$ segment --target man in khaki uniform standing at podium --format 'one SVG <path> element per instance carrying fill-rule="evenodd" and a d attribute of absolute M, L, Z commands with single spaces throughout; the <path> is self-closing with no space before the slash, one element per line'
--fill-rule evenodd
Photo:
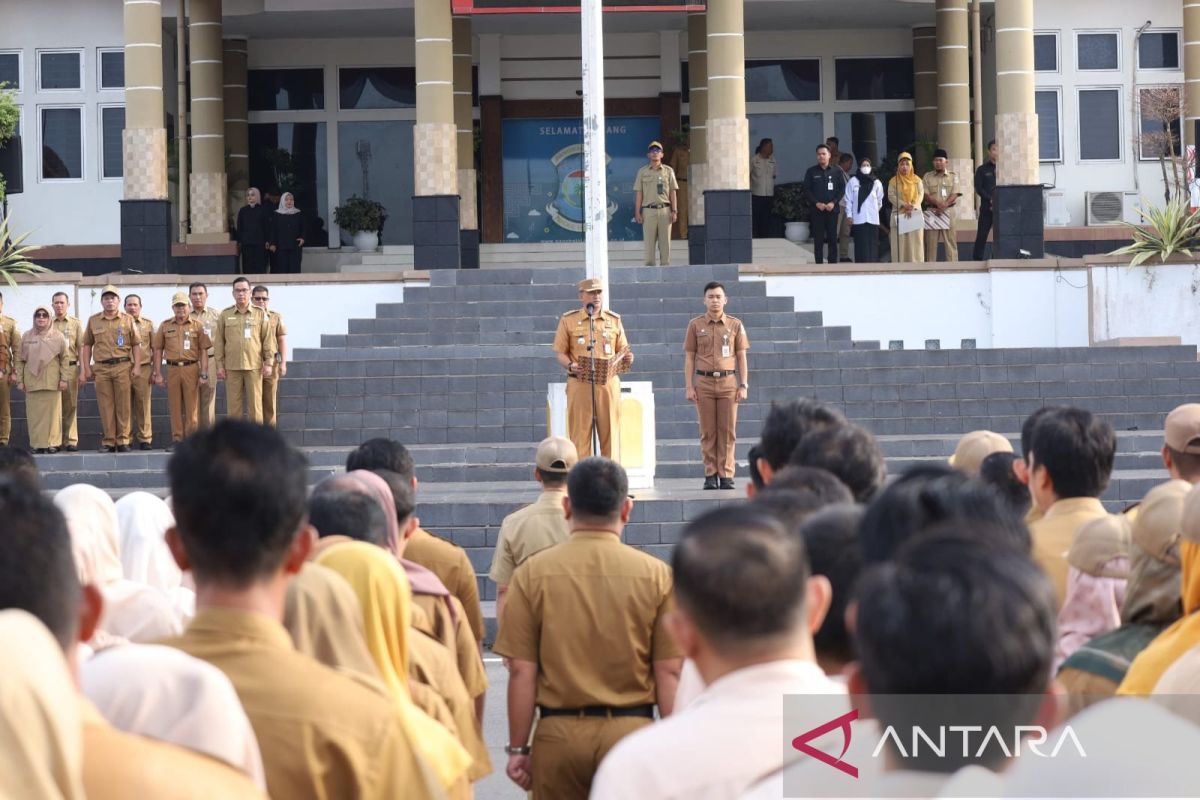
<path fill-rule="evenodd" d="M 633 357 L 619 315 L 603 308 L 603 288 L 598 278 L 588 278 L 577 284 L 582 307 L 561 315 L 553 345 L 559 364 L 567 369 L 567 420 L 568 436 L 575 445 L 580 459 L 592 455 L 592 386 L 580 362 L 590 356 L 610 362 L 610 373 L 606 383 L 598 383 L 595 388 L 595 410 L 601 453 L 604 457 L 617 459 L 615 452 L 619 453 L 619 421 L 620 381 L 615 371 L 619 363 L 633 364 Z M 594 325 L 595 351 L 588 352 Z M 591 315 L 594 321 L 590 324 L 588 306 L 592 306 Z"/>

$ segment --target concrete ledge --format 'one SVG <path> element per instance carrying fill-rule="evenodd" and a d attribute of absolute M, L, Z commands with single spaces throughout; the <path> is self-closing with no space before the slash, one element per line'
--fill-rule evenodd
<path fill-rule="evenodd" d="M 886 275 L 984 273 L 996 271 L 1039 271 L 1061 269 L 1086 269 L 1089 260 L 1057 257 L 1048 257 L 1040 259 L 1005 260 L 992 260 L 980 262 L 937 262 L 858 264 L 854 263 L 822 264 L 738 264 L 740 275 L 782 276 L 787 275 Z"/>
<path fill-rule="evenodd" d="M 1136 347 L 1178 346 L 1183 344 L 1180 336 L 1148 336 L 1146 337 L 1122 337 L 1105 340 L 1100 340 L 1093 342 L 1093 346 L 1100 347 Z"/>
<path fill-rule="evenodd" d="M 422 270 L 410 270 L 398 272 L 354 273 L 258 274 L 245 276 L 253 283 L 262 283 L 274 286 L 289 285 L 378 283 L 390 282 L 417 283 L 429 281 L 429 272 Z M 223 286 L 233 283 L 229 274 L 203 275 L 161 274 L 124 274 L 115 272 L 97 276 L 82 276 L 77 273 L 53 273 L 53 281 L 40 282 L 76 282 L 81 288 L 102 286 L 113 281 L 114 276 L 118 278 L 122 286 L 185 285 L 195 282 L 207 283 L 211 286 Z M 17 280 L 19 284 L 27 281 L 23 276 Z"/>

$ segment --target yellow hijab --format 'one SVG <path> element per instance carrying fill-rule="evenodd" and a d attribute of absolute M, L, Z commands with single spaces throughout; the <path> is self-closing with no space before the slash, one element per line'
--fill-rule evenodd
<path fill-rule="evenodd" d="M 911 170 L 908 175 L 902 175 L 898 169 L 891 183 L 896 186 L 901 200 L 918 208 L 922 202 L 921 180 L 915 173 L 911 154 L 903 151 L 898 158 L 898 164 L 908 161 Z"/>
<path fill-rule="evenodd" d="M 366 643 L 381 677 L 402 711 L 412 736 L 444 787 L 448 789 L 465 777 L 472 764 L 472 758 L 450 732 L 419 710 L 412 702 L 408 684 L 408 637 L 410 629 L 412 594 L 407 577 L 394 556 L 380 547 L 357 541 L 335 545 L 317 557 L 317 563 L 341 575 L 357 595 L 362 611 Z"/>

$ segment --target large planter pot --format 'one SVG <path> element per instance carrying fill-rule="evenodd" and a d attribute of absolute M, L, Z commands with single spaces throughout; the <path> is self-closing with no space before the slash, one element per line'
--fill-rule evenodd
<path fill-rule="evenodd" d="M 378 233 L 373 231 L 358 231 L 353 234 L 353 243 L 356 249 L 361 252 L 371 252 L 377 249 L 379 242 Z"/>
<path fill-rule="evenodd" d="M 797 243 L 803 243 L 808 241 L 810 237 L 810 226 L 809 222 L 801 221 L 791 221 L 785 223 L 785 238 L 789 241 Z"/>

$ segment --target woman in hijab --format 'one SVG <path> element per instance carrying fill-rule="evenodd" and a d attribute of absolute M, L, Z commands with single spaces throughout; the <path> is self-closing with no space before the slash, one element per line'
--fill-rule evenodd
<path fill-rule="evenodd" d="M 891 224 L 890 241 L 893 262 L 920 262 L 924 260 L 924 235 L 921 203 L 925 193 L 923 181 L 915 174 L 911 155 L 905 151 L 899 155 L 896 175 L 889 181 L 888 198 L 893 210 Z M 915 224 L 914 228 L 901 234 L 900 227 L 902 218 L 906 226 Z"/>
<path fill-rule="evenodd" d="M 849 180 L 843 202 L 846 215 L 851 225 L 854 242 L 855 263 L 873 263 L 878 261 L 879 228 L 880 224 L 879 214 L 883 204 L 884 194 L 882 184 L 874 174 L 870 158 L 862 158 L 859 163 L 859 171 Z"/>
<path fill-rule="evenodd" d="M 260 191 L 252 186 L 246 193 L 246 204 L 238 211 L 233 239 L 239 243 L 241 262 L 241 274 L 258 274 L 267 272 L 268 210 L 262 205 Z"/>
<path fill-rule="evenodd" d="M 1066 595 L 1057 619 L 1058 635 L 1054 665 L 1056 672 L 1066 658 L 1096 636 L 1115 630 L 1121 623 L 1121 608 L 1124 601 L 1130 569 L 1131 523 L 1125 515 L 1108 515 L 1089 521 L 1077 531 L 1067 556 L 1069 566 Z"/>
<path fill-rule="evenodd" d="M 412 702 L 409 686 L 409 639 L 413 634 L 410 624 L 412 598 L 404 571 L 392 556 L 376 546 L 363 542 L 349 542 L 329 549 L 320 556 L 317 563 L 338 573 L 350 586 L 360 602 L 367 647 L 385 685 L 403 711 L 426 760 L 436 772 L 443 787 L 454 797 L 470 797 L 470 780 L 483 776 L 474 774 L 472 757 L 448 731 L 418 709 Z"/>
<path fill-rule="evenodd" d="M 109 649 L 87 661 L 81 668 L 81 688 L 107 721 L 119 730 L 181 746 L 224 762 L 246 774 L 262 789 L 266 789 L 265 774 L 256 737 L 233 686 L 224 673 L 216 667 L 176 649 L 158 645 L 126 645 Z"/>
<path fill-rule="evenodd" d="M 304 216 L 295 205 L 294 195 L 286 191 L 281 197 L 280 205 L 271 216 L 268 238 L 268 248 L 273 255 L 273 271 L 279 273 L 301 273 L 302 248 L 304 244 Z"/>
<path fill-rule="evenodd" d="M 24 333 L 17 356 L 18 389 L 26 394 L 27 413 L 30 444 L 36 454 L 56 453 L 62 442 L 62 413 L 61 392 L 67 389 L 68 349 L 65 337 L 51 325 L 51 313 L 47 306 L 38 306 L 34 313 L 33 327 Z"/>
<path fill-rule="evenodd" d="M 124 576 L 128 579 L 157 589 L 169 598 L 182 624 L 186 624 L 195 614 L 195 591 L 184 585 L 184 575 L 175 562 L 165 541 L 165 531 L 174 525 L 174 517 L 166 502 L 147 492 L 137 491 L 123 496 L 116 503 L 120 535 L 119 547 Z"/>
<path fill-rule="evenodd" d="M 81 583 L 98 587 L 104 598 L 104 612 L 98 629 L 103 634 L 91 642 L 97 650 L 120 639 L 138 642 L 156 641 L 179 634 L 182 626 L 167 597 L 158 590 L 125 578 L 120 555 L 117 511 L 113 502 L 103 490 L 87 484 L 75 484 L 56 492 L 53 502 L 64 514 L 71 535 L 76 567 Z"/>
<path fill-rule="evenodd" d="M 0 610 L 0 650 L 5 654 L 0 671 L 0 797 L 45 800 L 81 800 L 85 795 L 83 784 L 83 739 L 78 697 L 61 646 L 40 621 L 24 610 Z"/>

